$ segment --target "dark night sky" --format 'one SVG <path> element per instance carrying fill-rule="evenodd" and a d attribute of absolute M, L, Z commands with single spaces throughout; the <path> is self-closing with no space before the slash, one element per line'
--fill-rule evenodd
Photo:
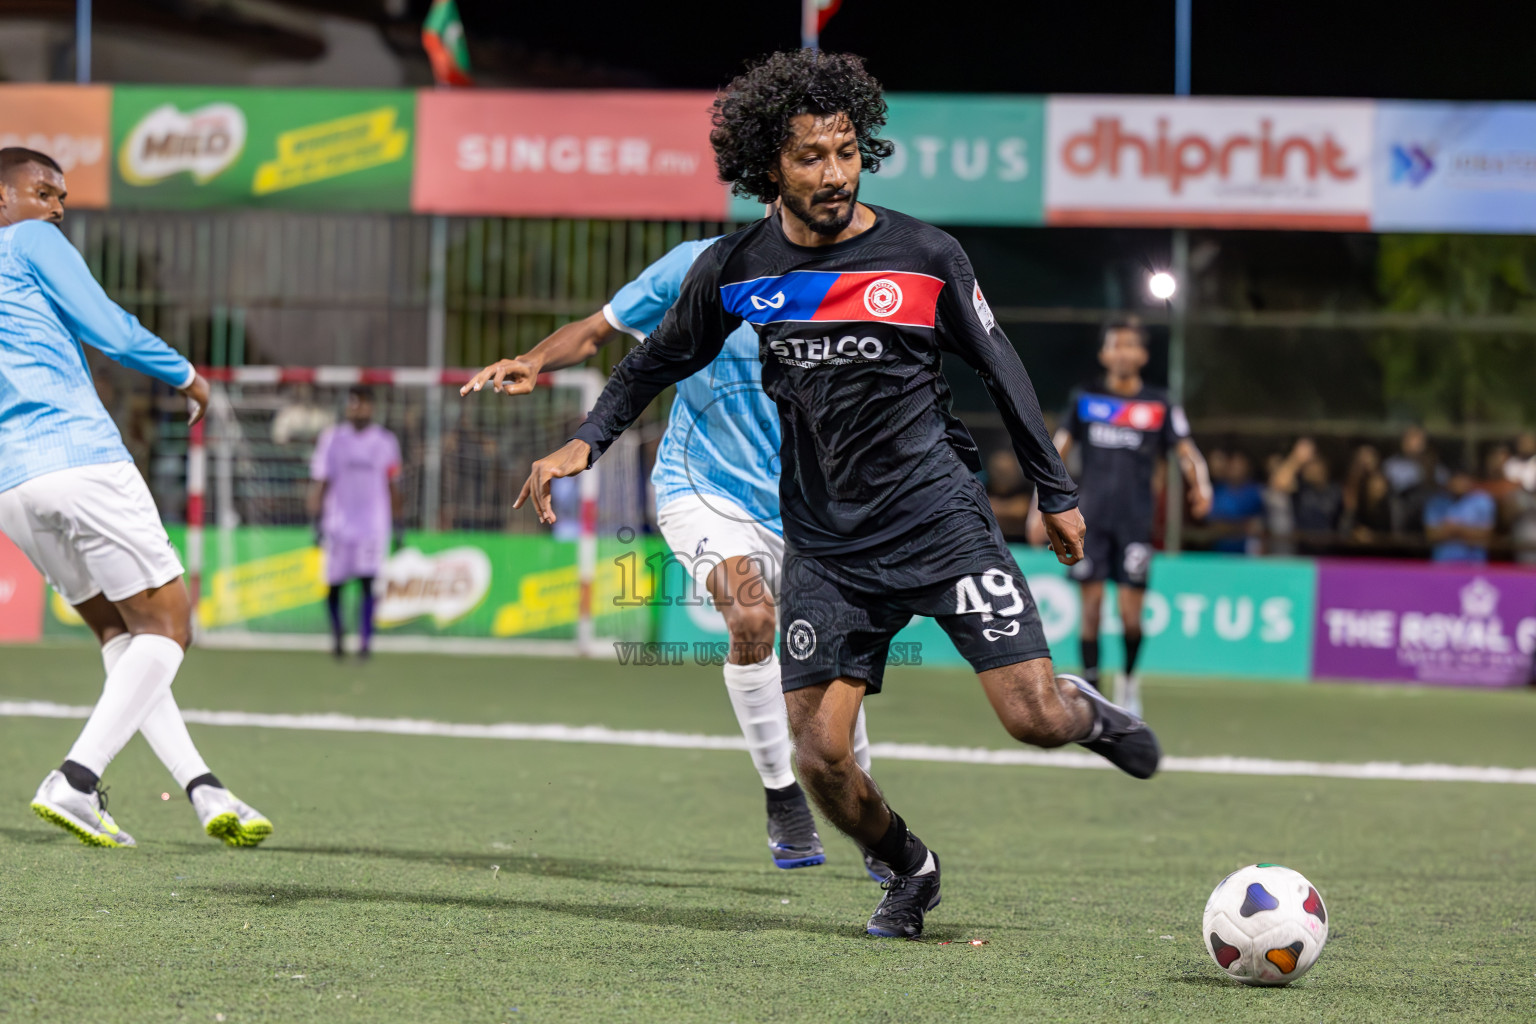
<path fill-rule="evenodd" d="M 1422 0 L 1393 4 L 1355 0 L 1194 0 L 1194 92 L 1229 95 L 1294 95 L 1411 98 L 1536 100 L 1536 3 L 1531 0 Z M 1168 93 L 1172 91 L 1173 0 L 984 3 L 846 0 L 823 36 L 823 47 L 863 53 L 887 87 L 895 91 Z M 712 88 L 727 81 L 747 55 L 798 45 L 798 0 L 626 0 L 531 4 L 506 0 L 458 0 L 468 34 L 512 38 L 535 52 L 636 73 L 660 87 Z"/>

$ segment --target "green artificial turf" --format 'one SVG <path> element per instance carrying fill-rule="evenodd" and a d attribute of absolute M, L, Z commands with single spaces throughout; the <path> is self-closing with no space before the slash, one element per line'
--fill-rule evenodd
<path fill-rule="evenodd" d="M 922 943 L 866 939 L 861 926 L 880 895 L 848 842 L 827 833 L 829 864 L 786 873 L 772 867 L 763 842 L 761 789 L 744 753 L 191 726 L 215 772 L 276 822 L 276 835 L 259 850 L 231 850 L 201 836 L 187 802 L 139 739 L 108 771 L 113 814 L 141 843 L 136 850 L 88 850 L 26 809 L 37 780 L 65 754 L 79 721 L 0 717 L 0 1021 L 717 1021 L 1271 1021 L 1530 1020 L 1536 1013 L 1536 787 L 1167 774 L 1143 784 L 1110 772 L 898 762 L 875 765 L 890 800 L 944 859 L 944 898 Z M 485 721 L 556 722 L 727 734 L 735 728 L 716 668 L 646 668 L 555 660 L 379 656 L 372 664 L 335 666 L 323 655 L 193 651 L 175 687 L 184 707 Z M 1536 694 L 1153 680 L 1148 712 L 1170 752 L 1342 761 L 1395 760 L 1523 767 L 1536 763 Z M 1319 966 L 1288 990 L 1250 990 L 1227 982 L 1201 946 L 1200 914 L 1209 889 L 1233 867 L 1256 861 L 1282 862 L 1307 874 L 1328 901 L 1332 934 Z M 976 684 L 962 672 L 895 670 L 869 712 L 873 739 L 1008 748 Z M 89 703 L 99 687 L 99 663 L 89 648 L 0 649 L 0 698 Z"/>

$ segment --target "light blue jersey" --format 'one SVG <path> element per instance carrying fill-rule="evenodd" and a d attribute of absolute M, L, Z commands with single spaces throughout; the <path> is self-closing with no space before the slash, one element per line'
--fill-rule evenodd
<path fill-rule="evenodd" d="M 81 343 L 88 343 L 121 364 L 179 388 L 190 384 L 196 373 L 190 363 L 108 298 L 83 260 L 55 225 L 42 221 L 25 221 L 0 228 L 0 493 L 41 475 L 64 469 L 131 460 L 118 429 L 98 397 Z"/>
<path fill-rule="evenodd" d="M 732 501 L 768 528 L 782 534 L 779 505 L 779 455 L 781 432 L 777 408 L 762 389 L 758 335 L 745 322 L 727 337 L 721 352 L 708 367 L 676 384 L 677 394 L 651 477 L 658 509 L 679 497 L 699 493 L 720 496 Z M 642 340 L 657 327 L 678 297 L 684 279 L 693 261 L 717 239 L 684 242 L 647 268 L 634 280 L 620 289 L 603 311 L 611 325 Z"/>

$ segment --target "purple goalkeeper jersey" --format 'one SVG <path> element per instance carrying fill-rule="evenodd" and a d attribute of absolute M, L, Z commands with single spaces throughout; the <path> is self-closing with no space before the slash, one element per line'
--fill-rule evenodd
<path fill-rule="evenodd" d="M 325 430 L 320 437 L 311 462 L 311 478 L 327 483 L 321 526 L 326 538 L 362 541 L 383 541 L 389 537 L 392 526 L 392 513 L 390 483 L 400 472 L 401 459 L 398 440 L 392 432 L 377 424 L 369 424 L 360 430 L 345 421 Z"/>

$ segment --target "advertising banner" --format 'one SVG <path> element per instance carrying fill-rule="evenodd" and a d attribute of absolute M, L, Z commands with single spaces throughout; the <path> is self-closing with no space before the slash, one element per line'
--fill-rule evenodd
<path fill-rule="evenodd" d="M 1536 233 L 1536 104 L 1377 103 L 1373 228 L 1378 231 L 1438 231 L 1498 233 Z"/>
<path fill-rule="evenodd" d="M 1213 554 L 1155 555 L 1142 626 L 1147 639 L 1139 667 L 1147 672 L 1293 681 L 1307 680 L 1311 658 L 1316 568 L 1306 560 L 1248 558 Z M 1065 668 L 1079 664 L 1080 589 L 1051 554 L 1017 545 L 1012 550 L 1036 600 L 1055 659 Z M 700 605 L 661 607 L 661 642 L 687 644 L 688 658 L 727 637 L 723 620 L 706 601 Z M 965 667 L 965 663 L 933 619 L 917 619 L 894 639 L 891 664 Z M 1120 627 L 1112 584 L 1104 601 L 1103 668 L 1117 668 L 1121 663 Z"/>
<path fill-rule="evenodd" d="M 112 91 L 108 86 L 0 84 L 0 148 L 20 146 L 47 154 L 61 166 L 66 176 L 68 208 L 103 208 L 108 205 Z"/>
<path fill-rule="evenodd" d="M 0 535 L 0 642 L 26 642 L 38 640 L 42 636 L 44 595 L 45 585 L 41 576 L 22 552 L 5 535 Z"/>
<path fill-rule="evenodd" d="M 495 533 L 408 534 L 406 545 L 390 556 L 376 584 L 376 623 L 380 634 L 567 639 L 573 638 L 580 606 L 575 544 L 540 535 L 510 535 Z M 197 615 L 204 630 L 323 634 L 329 631 L 323 555 L 309 529 L 300 527 L 251 528 L 209 532 L 205 537 L 206 564 Z M 634 571 L 659 543 L 654 538 L 640 538 L 628 546 L 611 540 L 600 544 L 594 606 L 597 633 L 603 635 L 648 640 L 654 628 L 646 577 Z M 51 592 L 48 633 L 84 632 L 83 622 Z M 184 550 L 185 527 L 167 527 L 177 550 Z M 41 621 L 41 580 L 33 588 Z M 0 560 L 0 581 L 6 565 Z"/>
<path fill-rule="evenodd" d="M 1469 566 L 1464 567 L 1327 561 L 1320 563 L 1316 614 L 1314 675 L 1318 678 L 1374 679 L 1470 686 L 1521 685 L 1527 681 L 1532 652 L 1536 647 L 1536 574 Z"/>
<path fill-rule="evenodd" d="M 409 206 L 416 94 L 405 90 L 334 90 L 121 86 L 114 89 L 112 109 L 113 163 L 113 204 L 120 207 L 181 209 L 226 206 L 259 206 L 336 210 L 405 211 Z"/>
<path fill-rule="evenodd" d="M 1184 99 L 1054 96 L 1047 103 L 1046 222 L 1067 225 L 1250 227 L 1364 231 L 1370 229 L 1372 171 L 1373 105 L 1369 102 L 1272 99 Z"/>
<path fill-rule="evenodd" d="M 465 90 L 422 92 L 412 208 L 423 213 L 635 218 L 723 219 L 727 206 L 725 187 L 716 180 L 714 157 L 709 142 L 711 93 L 585 91 L 567 92 Z"/>
<path fill-rule="evenodd" d="M 882 163 L 879 173 L 862 175 L 860 198 L 935 223 L 950 225 L 1035 225 L 1043 222 L 1043 190 L 1045 99 L 1040 97 L 1013 97 L 888 94 L 889 120 L 881 135 L 894 143 L 897 150 Z M 731 217 L 744 220 L 762 215 L 762 207 L 754 201 L 732 197 Z"/>

